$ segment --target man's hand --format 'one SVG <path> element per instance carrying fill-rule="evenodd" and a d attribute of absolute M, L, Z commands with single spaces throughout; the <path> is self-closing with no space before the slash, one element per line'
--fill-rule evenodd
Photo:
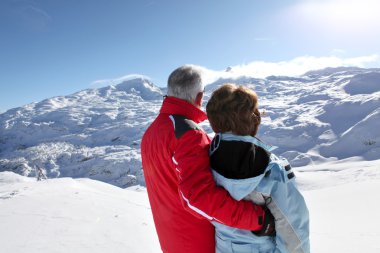
<path fill-rule="evenodd" d="M 264 213 L 264 218 L 263 216 L 259 216 L 259 224 L 262 225 L 262 229 L 258 231 L 253 231 L 251 232 L 257 236 L 274 236 L 276 235 L 275 226 L 275 221 L 274 217 L 270 211 L 267 207 L 263 207 Z"/>

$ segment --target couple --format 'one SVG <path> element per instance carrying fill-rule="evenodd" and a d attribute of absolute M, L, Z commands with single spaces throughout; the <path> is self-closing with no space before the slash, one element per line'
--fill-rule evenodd
<path fill-rule="evenodd" d="M 261 119 L 258 109 L 258 97 L 252 90 L 227 83 L 214 91 L 206 107 L 207 115 L 201 110 L 204 88 L 199 68 L 192 65 L 184 65 L 171 73 L 168 80 L 168 90 L 159 114 L 144 134 L 141 146 L 142 162 L 148 195 L 161 248 L 164 253 L 202 253 L 259 252 L 304 253 L 309 252 L 309 228 L 308 211 L 304 200 L 295 183 L 294 174 L 287 162 L 270 153 L 270 146 L 266 145 L 255 138 Z M 216 134 L 212 142 L 198 124 L 208 118 L 213 130 Z"/>

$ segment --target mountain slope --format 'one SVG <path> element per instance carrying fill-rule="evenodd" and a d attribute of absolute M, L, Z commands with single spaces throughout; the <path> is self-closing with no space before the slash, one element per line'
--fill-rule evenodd
<path fill-rule="evenodd" d="M 35 177 L 44 175 L 48 177 L 86 177 L 99 180 L 123 187 L 139 184 L 144 185 L 140 153 L 140 141 L 145 130 L 158 113 L 165 90 L 155 86 L 147 79 L 142 77 L 123 82 L 118 85 L 86 90 L 67 96 L 56 97 L 10 110 L 0 115 L 0 171 L 11 171 L 24 175 Z M 206 86 L 205 104 L 212 91 L 225 82 L 233 82 L 248 86 L 259 94 L 260 108 L 267 114 L 257 136 L 267 143 L 279 147 L 274 152 L 289 159 L 293 166 L 300 166 L 355 157 L 366 160 L 380 160 L 380 130 L 377 126 L 379 122 L 380 94 L 380 69 L 343 68 L 328 69 L 309 72 L 299 77 L 272 76 L 265 79 L 258 79 L 246 77 L 230 80 L 221 79 Z M 202 125 L 207 132 L 212 133 L 206 121 Z"/>
<path fill-rule="evenodd" d="M 7 170 L 16 172 L 23 175 L 36 176 L 41 169 L 47 177 L 69 176 L 74 177 L 87 177 L 107 182 L 124 187 L 136 184 L 143 184 L 139 147 L 142 132 L 153 119 L 159 110 L 158 105 L 162 100 L 161 91 L 146 79 L 140 78 L 127 81 L 115 86 L 110 86 L 98 89 L 84 90 L 69 96 L 56 97 L 10 110 L 0 116 L 0 171 Z"/>
<path fill-rule="evenodd" d="M 313 161 L 320 162 L 358 156 L 364 159 L 380 159 L 380 152 L 376 152 L 380 146 L 380 129 L 374 126 L 378 121 L 376 112 L 380 107 L 380 71 L 375 69 L 343 68 L 329 69 L 309 72 L 302 76 L 296 78 L 290 77 L 269 77 L 263 80 L 250 78 L 243 78 L 235 80 L 221 80 L 209 87 L 211 91 L 218 87 L 222 83 L 231 81 L 250 87 L 258 93 L 260 108 L 267 115 L 263 119 L 263 123 L 257 136 L 266 142 L 279 147 L 275 152 L 288 158 L 294 166 L 303 166 Z M 338 149 L 337 144 L 343 142 L 355 143 L 355 146 L 349 145 Z M 347 93 L 355 88 L 355 94 Z"/>

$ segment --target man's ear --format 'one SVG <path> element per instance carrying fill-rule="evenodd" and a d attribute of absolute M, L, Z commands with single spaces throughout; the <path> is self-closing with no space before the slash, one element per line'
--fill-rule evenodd
<path fill-rule="evenodd" d="M 203 98 L 203 92 L 199 92 L 196 97 L 195 100 L 195 105 L 200 108 L 202 104 Z"/>

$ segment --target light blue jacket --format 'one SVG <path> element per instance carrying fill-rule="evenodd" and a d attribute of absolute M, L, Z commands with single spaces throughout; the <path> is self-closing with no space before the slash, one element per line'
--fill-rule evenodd
<path fill-rule="evenodd" d="M 234 199 L 239 200 L 245 199 L 261 205 L 266 204 L 275 218 L 276 237 L 263 236 L 259 237 L 251 233 L 251 231 L 238 229 L 226 226 L 217 222 L 213 222 L 216 229 L 216 253 L 229 253 L 233 252 L 246 253 L 254 253 L 258 252 L 263 253 L 310 253 L 309 230 L 309 213 L 304 199 L 297 187 L 294 175 L 287 161 L 271 154 L 269 163 L 263 174 L 255 177 L 243 179 L 228 179 L 213 170 L 214 177 L 217 184 L 225 188 L 231 195 Z M 219 134 L 220 140 L 229 141 L 239 141 L 250 142 L 269 151 L 274 149 L 255 138 L 250 136 L 240 136 L 229 133 Z M 211 154 L 219 147 L 215 145 L 209 149 Z"/>

